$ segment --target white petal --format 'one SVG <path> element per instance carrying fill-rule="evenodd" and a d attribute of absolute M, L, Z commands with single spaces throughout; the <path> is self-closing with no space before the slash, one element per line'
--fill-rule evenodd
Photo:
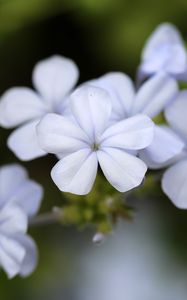
<path fill-rule="evenodd" d="M 171 159 L 177 155 L 181 153 L 185 145 L 179 137 L 169 128 L 165 126 L 155 126 L 155 132 L 153 140 L 150 146 L 149 146 L 145 149 L 140 151 L 139 155 L 146 163 L 151 164 L 151 165 L 156 163 L 161 164 L 162 164 Z"/>
<path fill-rule="evenodd" d="M 172 78 L 163 73 L 159 73 L 144 83 L 139 90 L 135 99 L 134 106 L 133 104 L 132 111 L 132 115 L 140 112 L 145 114 L 152 118 L 159 114 L 165 107 L 176 95 L 178 91 L 178 89 L 176 81 Z"/>
<path fill-rule="evenodd" d="M 27 217 L 24 211 L 18 205 L 12 204 L 8 204 L 0 210 L 0 232 L 2 232 L 8 234 L 16 233 L 21 232 L 23 233 L 26 232 L 27 228 Z"/>
<path fill-rule="evenodd" d="M 72 154 L 59 161 L 52 170 L 51 175 L 53 180 L 58 187 L 61 191 L 68 192 L 80 195 L 88 194 L 92 187 L 96 176 L 98 163 L 96 153 L 88 149 L 83 149 Z"/>
<path fill-rule="evenodd" d="M 154 129 L 154 124 L 149 117 L 148 117 L 144 115 L 136 115 L 136 116 L 126 119 L 123 121 L 117 123 L 108 128 L 101 137 L 101 142 L 102 147 L 113 147 L 125 149 L 134 150 L 142 149 L 146 147 L 151 143 L 153 139 Z"/>
<path fill-rule="evenodd" d="M 59 153 L 68 155 L 66 154 L 72 153 L 83 148 L 87 148 L 89 142 L 88 138 L 82 129 L 70 120 L 66 118 L 56 114 L 47 114 L 41 121 L 37 127 L 38 140 L 40 144 L 41 148 L 48 152 L 57 154 Z"/>
<path fill-rule="evenodd" d="M 146 172 L 147 168 L 143 161 L 138 158 L 118 149 L 110 148 L 104 148 L 97 152 L 99 163 L 104 174 L 107 179 L 117 190 L 121 192 L 125 192 L 134 188 L 140 185 L 143 179 Z"/>
<path fill-rule="evenodd" d="M 165 115 L 167 120 L 169 123 L 173 128 L 175 130 L 187 141 L 187 90 L 185 90 L 180 92 L 176 98 L 173 102 L 172 104 L 168 105 L 168 106 L 165 111 Z"/>
<path fill-rule="evenodd" d="M 70 59 L 57 55 L 55 55 L 36 64 L 33 73 L 33 82 L 36 88 L 42 96 L 44 101 L 48 102 L 52 107 L 61 102 L 65 96 L 69 93 L 75 85 L 78 79 L 79 73 L 78 69 L 75 63 Z"/>
<path fill-rule="evenodd" d="M 183 160 L 170 167 L 164 174 L 162 180 L 162 186 L 163 190 L 165 193 L 171 200 L 176 207 L 183 209 L 187 209 L 187 160 Z"/>
<path fill-rule="evenodd" d="M 45 153 L 40 147 L 38 143 L 36 132 L 36 125 L 38 124 L 39 120 L 35 120 L 37 121 L 29 122 L 28 124 L 24 125 L 17 129 L 9 136 L 8 141 L 8 146 L 11 151 L 20 159 L 24 161 L 26 161 L 46 155 L 46 151 Z"/>
<path fill-rule="evenodd" d="M 26 214 L 30 217 L 34 216 L 38 211 L 40 207 L 41 202 L 43 195 L 43 187 L 34 181 L 28 179 L 23 181 L 21 185 L 17 188 L 9 199 L 9 203 L 15 203 L 19 204 Z"/>
<path fill-rule="evenodd" d="M 117 121 L 121 120 L 128 116 L 132 105 L 135 94 L 135 89 L 132 80 L 126 74 L 118 72 L 111 72 L 113 73 L 108 73 L 105 75 L 97 79 L 93 80 L 89 82 L 91 85 L 105 89 L 109 94 L 111 98 L 112 106 L 112 114 L 111 118 L 116 121 Z"/>
<path fill-rule="evenodd" d="M 173 25 L 168 23 L 164 23 L 160 25 L 159 25 L 151 35 L 148 39 L 143 50 L 142 55 L 143 59 L 145 59 L 149 57 L 155 49 L 159 47 L 161 45 L 167 44 L 171 45 L 174 44 L 178 44 L 182 43 L 182 39 L 180 34 L 176 27 Z"/>
<path fill-rule="evenodd" d="M 9 278 L 12 278 L 20 272 L 20 267 L 24 258 L 25 254 L 25 250 L 23 246 L 18 242 L 14 236 L 7 236 L 0 234 L 0 264 L 6 272 Z"/>
<path fill-rule="evenodd" d="M 28 88 L 12 88 L 6 92 L 4 94 L 1 98 L 0 105 L 0 123 L 2 127 L 9 128 L 14 127 L 21 124 L 32 120 L 40 117 L 46 112 L 46 108 L 39 97 L 35 92 Z"/>
<path fill-rule="evenodd" d="M 155 49 L 152 54 L 150 58 L 144 61 L 144 62 L 141 66 L 140 71 L 141 71 L 148 74 L 161 71 L 161 70 L 173 75 L 176 75 L 176 78 L 181 75 L 186 71 L 187 65 L 187 56 L 186 51 L 183 45 L 178 45 L 172 44 L 174 45 L 163 45 Z"/>
<path fill-rule="evenodd" d="M 34 241 L 31 237 L 27 235 L 23 235 L 19 234 L 20 235 L 16 235 L 16 239 L 25 250 L 25 255 L 20 266 L 20 269 L 19 274 L 23 277 L 29 276 L 32 273 L 36 267 L 38 260 L 38 252 L 37 247 Z"/>
<path fill-rule="evenodd" d="M 96 140 L 105 129 L 107 125 L 111 112 L 111 100 L 108 94 L 105 90 L 88 85 L 84 85 L 76 90 L 71 96 L 71 104 L 72 112 L 75 118 L 80 126 L 87 134 L 91 140 Z"/>
<path fill-rule="evenodd" d="M 0 168 L 0 205 L 6 201 L 7 200 L 9 200 L 9 197 L 13 194 L 14 194 L 15 189 L 19 187 L 22 182 L 27 178 L 27 173 L 25 169 L 21 166 L 17 164 L 9 164 L 11 165 L 6 165 Z"/>

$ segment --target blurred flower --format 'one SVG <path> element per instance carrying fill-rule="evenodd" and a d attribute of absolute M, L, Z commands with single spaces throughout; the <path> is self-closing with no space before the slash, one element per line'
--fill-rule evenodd
<path fill-rule="evenodd" d="M 71 109 L 74 117 L 74 121 L 64 117 L 54 114 L 49 114 L 43 118 L 37 127 L 38 139 L 41 146 L 46 152 L 58 154 L 62 154 L 62 158 L 51 171 L 52 178 L 61 191 L 69 192 L 81 195 L 89 193 L 94 183 L 97 172 L 98 162 L 105 176 L 108 180 L 118 191 L 123 192 L 127 191 L 139 185 L 144 177 L 147 168 L 143 161 L 133 155 L 130 151 L 137 150 L 147 147 L 151 143 L 153 136 L 153 123 L 147 116 L 139 115 L 114 124 L 108 128 L 108 122 L 111 112 L 111 104 L 109 95 L 102 89 L 86 85 L 74 91 L 71 97 Z"/>
<path fill-rule="evenodd" d="M 132 81 L 127 75 L 117 72 L 109 73 L 95 80 L 89 81 L 92 85 L 100 87 L 106 90 L 110 94 L 112 101 L 112 113 L 110 119 L 111 124 L 141 113 L 153 118 L 160 114 L 163 110 L 172 100 L 178 92 L 177 84 L 175 80 L 161 72 L 145 82 L 139 89 L 136 93 L 136 91 Z M 169 127 L 165 126 L 155 125 L 154 130 L 154 138 L 150 146 L 138 152 L 140 156 L 146 163 L 152 164 L 163 163 L 181 152 L 184 146 L 182 141 Z"/>
<path fill-rule="evenodd" d="M 36 266 L 37 260 L 37 249 L 35 244 L 31 237 L 26 234 L 28 223 L 28 218 L 36 214 L 39 208 L 39 207 L 43 193 L 41 186 L 29 179 L 28 179 L 26 171 L 24 168 L 18 165 L 7 165 L 0 168 L 0 265 L 6 272 L 9 278 L 11 278 L 18 274 L 22 276 L 27 276 L 33 271 Z"/>
<path fill-rule="evenodd" d="M 183 90 L 185 91 L 181 91 L 175 100 L 171 105 L 166 108 L 165 113 L 166 118 L 168 122 L 171 126 L 176 132 L 183 140 L 185 144 L 184 150 L 180 155 L 175 158 L 175 163 L 170 167 L 166 171 L 163 176 L 162 181 L 162 187 L 167 196 L 168 196 L 177 207 L 185 209 L 187 208 L 187 90 Z"/>
<path fill-rule="evenodd" d="M 139 69 L 139 75 L 140 79 L 154 74 L 160 71 L 163 71 L 167 73 L 180 80 L 187 81 L 187 53 L 180 33 L 174 25 L 168 23 L 164 23 L 159 25 L 149 38 L 146 43 L 143 49 L 142 54 L 142 60 Z"/>
<path fill-rule="evenodd" d="M 58 56 L 56 55 L 42 61 L 36 65 L 33 71 L 33 83 L 38 93 L 26 87 L 18 87 L 12 88 L 4 93 L 0 102 L 0 126 L 7 128 L 12 128 L 20 125 L 10 136 L 8 139 L 8 147 L 22 160 L 30 160 L 47 154 L 39 147 L 36 134 L 36 126 L 40 120 L 46 113 L 51 112 L 60 113 L 64 114 L 68 113 L 67 102 L 68 95 L 77 82 L 79 73 L 77 67 L 73 61 L 64 57 Z"/>

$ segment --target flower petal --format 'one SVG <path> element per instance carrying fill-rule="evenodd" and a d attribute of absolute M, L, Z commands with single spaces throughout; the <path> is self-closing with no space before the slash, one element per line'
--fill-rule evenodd
<path fill-rule="evenodd" d="M 165 115 L 168 122 L 173 128 L 175 130 L 180 134 L 183 139 L 187 142 L 187 90 L 185 90 L 180 92 L 176 98 L 173 102 L 172 104 L 168 105 L 165 111 Z"/>
<path fill-rule="evenodd" d="M 184 46 L 180 45 L 174 45 L 176 44 L 173 45 L 163 45 L 158 48 L 154 50 L 151 56 L 148 60 L 145 60 L 140 69 L 140 72 L 150 74 L 161 71 L 164 71 L 172 75 L 176 75 L 176 79 L 182 75 L 183 77 L 186 70 L 187 64 L 187 55 Z"/>
<path fill-rule="evenodd" d="M 159 114 L 165 107 L 176 95 L 178 91 L 178 89 L 176 81 L 172 78 L 163 73 L 159 73 L 148 80 L 142 85 L 138 92 L 133 105 L 131 114 L 133 115 L 140 112 L 145 114 L 152 118 Z"/>
<path fill-rule="evenodd" d="M 24 211 L 18 205 L 12 204 L 7 204 L 6 206 L 1 209 L 0 220 L 0 231 L 7 234 L 17 233 L 22 232 L 22 233 L 26 232 L 27 228 L 27 217 Z"/>
<path fill-rule="evenodd" d="M 41 121 L 37 127 L 38 140 L 42 149 L 43 149 L 49 153 L 54 153 L 56 154 L 61 153 L 62 155 L 66 155 L 74 152 L 83 148 L 87 148 L 89 142 L 88 138 L 82 129 L 68 119 L 59 115 L 55 114 L 47 114 Z"/>
<path fill-rule="evenodd" d="M 72 154 L 59 161 L 52 170 L 51 175 L 53 180 L 58 187 L 61 191 L 68 192 L 80 195 L 84 195 L 89 193 L 93 185 L 96 176 L 98 163 L 96 153 L 91 151 L 90 149 L 83 149 Z"/>
<path fill-rule="evenodd" d="M 166 162 L 182 152 L 182 151 L 185 146 L 185 145 L 182 141 L 169 127 L 163 126 L 155 126 L 155 132 L 153 140 L 150 146 L 149 146 L 145 149 L 141 150 L 139 153 L 140 157 L 144 160 L 147 165 L 151 164 L 162 164 Z"/>
<path fill-rule="evenodd" d="M 24 211 L 30 217 L 34 216 L 38 211 L 40 207 L 42 198 L 43 196 L 43 187 L 34 181 L 28 179 L 23 181 L 21 185 L 17 188 L 9 199 L 9 203 L 17 203 Z"/>
<path fill-rule="evenodd" d="M 25 250 L 23 246 L 18 242 L 14 236 L 7 236 L 0 234 L 0 264 L 6 272 L 8 276 L 8 278 L 12 278 L 16 275 L 19 274 L 21 264 L 24 258 L 25 254 Z"/>
<path fill-rule="evenodd" d="M 62 56 L 56 55 L 41 61 L 37 63 L 33 71 L 33 82 L 36 88 L 40 93 L 45 101 L 53 107 L 61 102 L 66 95 L 70 92 L 75 85 L 77 81 L 79 76 L 79 72 L 77 67 L 75 63 L 70 59 Z"/>
<path fill-rule="evenodd" d="M 166 44 L 170 44 L 170 45 L 174 44 L 178 44 L 182 43 L 182 39 L 180 34 L 176 27 L 173 25 L 168 23 L 164 23 L 160 25 L 156 28 L 156 29 L 151 35 L 148 39 L 143 50 L 142 55 L 143 59 L 145 59 L 149 57 L 155 49 L 161 45 Z"/>
<path fill-rule="evenodd" d="M 187 209 L 187 160 L 183 160 L 179 162 L 170 167 L 164 174 L 162 180 L 162 188 L 165 194 L 168 196 L 175 206 L 182 209 Z"/>
<path fill-rule="evenodd" d="M 46 152 L 45 152 L 40 148 L 37 137 L 36 132 L 36 126 L 40 120 L 36 120 L 34 121 L 22 126 L 14 131 L 13 132 L 9 137 L 8 140 L 8 146 L 11 151 L 20 159 L 24 161 L 26 161 L 46 155 Z"/>
<path fill-rule="evenodd" d="M 142 63 L 140 67 L 140 72 L 151 74 L 163 70 L 169 73 L 177 75 L 186 71 L 187 65 L 187 56 L 183 41 L 181 36 L 179 32 L 176 27 L 170 24 L 164 23 L 157 27 L 156 29 L 147 41 L 143 50 L 142 55 Z"/>
<path fill-rule="evenodd" d="M 27 177 L 27 173 L 25 169 L 24 168 L 17 164 L 9 164 L 11 165 L 6 165 L 0 168 L 0 205 L 9 200 L 9 198 L 20 185 Z"/>
<path fill-rule="evenodd" d="M 14 127 L 24 123 L 40 117 L 46 112 L 46 108 L 39 97 L 35 92 L 28 88 L 21 87 L 19 88 L 12 88 L 10 89 L 6 92 L 4 94 L 1 98 L 0 105 L 0 123 L 2 127 L 9 128 Z"/>
<path fill-rule="evenodd" d="M 71 96 L 71 104 L 72 112 L 76 120 L 81 128 L 86 132 L 88 136 L 92 141 L 97 139 L 102 133 L 105 129 L 107 125 L 111 112 L 111 101 L 108 93 L 104 90 L 100 88 L 95 87 L 88 85 L 84 85 L 76 90 Z"/>
<path fill-rule="evenodd" d="M 135 94 L 135 89 L 132 80 L 126 74 L 118 72 L 111 72 L 97 79 L 89 81 L 88 83 L 94 86 L 105 89 L 109 94 L 111 98 L 112 106 L 112 114 L 111 116 L 112 120 L 118 121 L 123 119 L 128 116 L 132 105 Z"/>
<path fill-rule="evenodd" d="M 148 117 L 144 115 L 136 115 L 136 116 L 126 119 L 113 125 L 106 130 L 101 137 L 100 144 L 104 147 L 113 147 L 132 150 L 136 150 L 141 149 L 147 147 L 151 143 L 153 139 L 154 129 L 154 124 L 149 117 Z"/>
<path fill-rule="evenodd" d="M 99 163 L 104 174 L 107 179 L 117 190 L 121 192 L 125 192 L 134 188 L 140 185 L 143 179 L 146 172 L 147 168 L 143 161 L 138 158 L 123 151 L 113 148 L 101 148 L 103 149 L 97 152 Z"/>
<path fill-rule="evenodd" d="M 25 250 L 25 255 L 20 266 L 20 269 L 19 274 L 23 277 L 29 276 L 34 270 L 36 267 L 38 260 L 38 252 L 37 247 L 34 241 L 31 237 L 27 235 L 23 235 L 19 234 L 20 235 L 16 235 L 16 239 Z"/>

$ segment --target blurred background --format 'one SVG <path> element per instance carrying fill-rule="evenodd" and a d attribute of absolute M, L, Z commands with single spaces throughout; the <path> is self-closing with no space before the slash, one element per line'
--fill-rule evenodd
<path fill-rule="evenodd" d="M 63 227 L 59 225 L 53 225 L 31 229 L 30 232 L 37 242 L 40 253 L 40 258 L 38 267 L 33 275 L 26 279 L 15 278 L 9 282 L 4 273 L 0 271 L 0 297 L 4 300 L 18 299 L 23 300 L 40 300 L 44 299 L 65 300 L 187 300 L 187 212 L 178 210 L 170 202 L 161 192 L 158 184 L 145 196 L 131 201 L 136 210 L 135 219 L 130 222 L 120 222 L 115 231 L 101 246 L 94 246 L 91 241 L 93 231 L 88 229 L 84 231 L 80 231 L 73 227 Z M 134 79 L 141 51 L 146 39 L 157 25 L 162 22 L 173 22 L 179 29 L 187 41 L 187 0 L 161 0 L 153 1 L 143 0 L 139 1 L 129 0 L 0 0 L 0 93 L 13 86 L 32 86 L 31 79 L 31 72 L 36 62 L 53 54 L 59 54 L 72 58 L 78 65 L 80 69 L 80 82 L 99 76 L 109 71 L 124 71 Z M 52 206 L 62 204 L 63 198 L 51 182 L 49 172 L 55 161 L 53 155 L 22 164 L 28 169 L 31 177 L 42 183 L 45 188 L 45 197 L 42 207 L 43 212 L 49 210 Z M 0 129 L 0 144 L 1 150 L 0 165 L 18 161 L 14 155 L 6 148 L 6 141 L 9 131 Z"/>

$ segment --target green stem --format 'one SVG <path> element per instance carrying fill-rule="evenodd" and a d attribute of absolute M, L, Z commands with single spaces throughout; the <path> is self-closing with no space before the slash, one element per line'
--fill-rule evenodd
<path fill-rule="evenodd" d="M 30 220 L 29 225 L 32 226 L 40 226 L 49 225 L 55 223 L 59 223 L 59 222 L 62 217 L 62 213 L 59 208 L 54 208 L 53 211 L 41 214 L 37 216 Z"/>

